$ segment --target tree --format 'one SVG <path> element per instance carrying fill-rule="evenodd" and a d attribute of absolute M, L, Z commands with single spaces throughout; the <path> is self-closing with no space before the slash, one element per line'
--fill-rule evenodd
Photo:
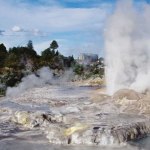
<path fill-rule="evenodd" d="M 78 75 L 82 75 L 84 73 L 84 69 L 83 65 L 77 64 L 76 63 L 74 70 L 74 72 Z"/>
<path fill-rule="evenodd" d="M 59 56 L 59 54 L 58 49 L 55 54 L 55 56 Z"/>
<path fill-rule="evenodd" d="M 4 52 L 2 53 L 7 53 L 7 51 L 5 46 L 2 42 L 2 44 L 0 44 L 0 51 Z"/>
<path fill-rule="evenodd" d="M 41 65 L 49 65 L 52 60 L 53 55 L 52 57 L 52 50 L 51 52 L 50 48 L 45 49 L 43 52 L 42 50 L 41 57 L 41 62 L 40 60 Z"/>
<path fill-rule="evenodd" d="M 17 69 L 20 63 L 19 61 L 19 57 L 14 53 L 10 53 L 6 59 L 5 62 L 5 66 L 10 68 L 14 68 Z"/>
<path fill-rule="evenodd" d="M 59 47 L 57 41 L 53 40 L 50 45 L 50 49 L 54 50 L 58 48 Z"/>
<path fill-rule="evenodd" d="M 34 69 L 34 67 L 36 68 L 38 64 L 38 59 L 36 51 L 34 49 L 30 49 L 27 47 L 14 47 L 9 49 L 9 54 L 8 59 L 7 57 L 9 63 L 7 63 L 7 60 L 5 63 L 6 65 L 12 67 L 10 68 L 15 68 L 17 66 L 21 69 L 23 69 L 30 64 L 32 64 L 31 67 L 32 65 Z M 14 55 L 14 59 L 13 57 Z"/>
<path fill-rule="evenodd" d="M 27 44 L 27 48 L 31 50 L 35 49 L 33 48 L 33 44 L 31 40 L 29 40 Z"/>
<path fill-rule="evenodd" d="M 51 52 L 50 48 L 45 49 L 43 52 L 42 50 L 41 57 L 47 61 L 51 59 L 52 57 L 52 50 Z"/>
<path fill-rule="evenodd" d="M 6 48 L 4 44 L 0 44 L 0 67 L 3 67 L 4 66 L 4 62 L 6 58 L 8 53 L 7 52 Z"/>

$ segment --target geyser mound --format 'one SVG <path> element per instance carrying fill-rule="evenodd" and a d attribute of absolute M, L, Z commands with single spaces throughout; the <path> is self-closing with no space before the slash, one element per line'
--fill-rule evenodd
<path fill-rule="evenodd" d="M 150 88 L 150 31 L 150 20 L 149 22 L 150 14 L 150 5 L 146 4 L 140 5 L 142 6 L 137 6 L 133 5 L 132 1 L 126 0 L 122 0 L 124 1 L 119 1 L 114 13 L 113 13 L 108 22 L 105 32 L 105 40 L 106 62 L 106 80 L 108 88 L 108 94 L 112 94 L 118 90 L 127 88 L 135 90 L 139 92 L 142 92 Z"/>
<path fill-rule="evenodd" d="M 129 100 L 137 100 L 141 99 L 142 95 L 139 93 L 133 90 L 125 89 L 120 89 L 122 90 L 118 90 L 118 91 L 114 93 L 113 98 L 113 99 L 117 99 L 115 100 L 120 99 L 127 98 Z"/>

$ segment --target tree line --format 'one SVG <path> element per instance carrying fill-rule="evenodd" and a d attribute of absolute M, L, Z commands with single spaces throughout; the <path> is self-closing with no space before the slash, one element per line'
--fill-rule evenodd
<path fill-rule="evenodd" d="M 60 53 L 58 50 L 59 45 L 58 45 L 57 41 L 53 40 L 50 44 L 50 46 L 41 52 L 41 55 L 38 55 L 34 49 L 33 44 L 31 40 L 29 40 L 26 46 L 21 46 L 9 48 L 9 50 L 7 50 L 4 44 L 0 44 L 0 68 L 4 68 L 6 67 L 12 69 L 18 70 L 25 69 L 31 71 L 37 70 L 43 66 L 48 66 L 52 69 L 62 69 L 62 70 L 66 67 L 71 67 L 75 62 L 74 57 L 72 56 L 66 57 L 61 54 Z"/>
<path fill-rule="evenodd" d="M 104 59 L 99 57 L 99 61 L 98 61 L 93 64 L 84 65 L 79 63 L 75 60 L 73 56 L 69 56 L 67 57 L 61 54 L 58 50 L 59 46 L 56 40 L 54 40 L 50 43 L 49 47 L 42 51 L 40 56 L 38 55 L 35 49 L 31 40 L 30 39 L 26 45 L 27 46 L 22 46 L 14 47 L 10 48 L 7 50 L 4 44 L 0 44 L 0 94 L 9 86 L 14 86 L 18 84 L 24 76 L 26 76 L 34 72 L 44 66 L 48 66 L 51 70 L 57 70 L 58 74 L 55 74 L 56 72 L 54 71 L 54 76 L 59 75 L 59 71 L 63 72 L 67 69 L 72 68 L 72 69 L 77 76 L 82 79 L 86 79 L 92 77 L 96 77 L 98 76 L 102 78 L 104 74 L 104 63 L 103 65 Z M 4 89 L 3 87 L 4 84 Z M 2 92 L 1 91 L 2 88 Z"/>
<path fill-rule="evenodd" d="M 42 55 L 38 55 L 35 49 L 31 40 L 29 40 L 26 46 L 22 46 L 14 47 L 10 48 L 7 50 L 4 44 L 0 44 L 0 84 L 4 84 L 7 86 L 13 86 L 20 82 L 22 78 L 23 77 L 35 71 L 44 66 L 49 66 L 50 69 L 64 70 L 67 68 L 69 68 L 75 65 L 75 60 L 73 56 L 69 56 L 67 57 L 62 55 L 58 50 L 59 45 L 58 44 L 56 40 L 54 40 L 50 43 L 49 47 L 42 51 L 41 54 Z"/>

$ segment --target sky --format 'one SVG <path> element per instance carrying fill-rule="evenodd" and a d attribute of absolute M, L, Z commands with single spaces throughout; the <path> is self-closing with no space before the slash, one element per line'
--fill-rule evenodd
<path fill-rule="evenodd" d="M 57 40 L 59 47 L 58 49 L 64 56 L 73 55 L 76 57 L 81 53 L 95 53 L 100 56 L 104 56 L 104 39 L 103 34 L 105 30 L 105 26 L 109 17 L 114 11 L 117 0 L 0 0 L 0 43 L 4 43 L 7 49 L 14 46 L 25 46 L 29 40 L 32 40 L 34 48 L 39 55 L 44 49 L 48 48 L 52 40 Z M 134 5 L 144 3 L 149 3 L 150 0 L 134 0 Z"/>

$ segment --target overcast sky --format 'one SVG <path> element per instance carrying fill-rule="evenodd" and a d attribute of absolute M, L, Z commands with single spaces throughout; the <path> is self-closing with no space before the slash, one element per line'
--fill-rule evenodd
<path fill-rule="evenodd" d="M 47 48 L 50 44 L 52 40 L 58 41 L 59 46 L 59 50 L 62 54 L 67 55 L 73 55 L 77 56 L 81 52 L 87 52 L 96 53 L 103 56 L 103 33 L 105 29 L 105 25 L 109 16 L 113 13 L 117 0 L 0 0 L 0 43 L 4 43 L 7 48 L 14 46 L 22 46 L 27 44 L 28 40 L 32 40 L 35 50 L 40 54 L 41 51 Z M 134 0 L 135 4 L 138 3 L 148 3 L 150 0 Z"/>

